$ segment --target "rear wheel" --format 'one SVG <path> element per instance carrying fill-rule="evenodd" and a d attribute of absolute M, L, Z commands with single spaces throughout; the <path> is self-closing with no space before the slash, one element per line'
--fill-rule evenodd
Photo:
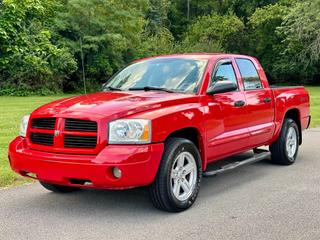
<path fill-rule="evenodd" d="M 195 145 L 189 140 L 181 138 L 170 138 L 165 145 L 165 149 L 159 169 L 155 180 L 150 189 L 150 193 L 151 199 L 155 207 L 159 209 L 171 212 L 179 212 L 188 209 L 195 201 L 199 192 L 202 174 L 201 160 L 199 152 Z"/>
<path fill-rule="evenodd" d="M 299 144 L 299 130 L 297 125 L 295 121 L 289 118 L 286 118 L 283 123 L 283 125 L 280 134 L 278 138 L 275 142 L 270 145 L 270 149 L 272 156 L 272 161 L 278 164 L 286 165 L 290 165 L 294 163 L 296 159 L 298 154 Z"/>
<path fill-rule="evenodd" d="M 42 186 L 46 189 L 53 192 L 62 193 L 67 193 L 75 191 L 79 189 L 80 188 L 65 186 L 59 185 L 46 183 L 41 181 L 39 181 Z"/>

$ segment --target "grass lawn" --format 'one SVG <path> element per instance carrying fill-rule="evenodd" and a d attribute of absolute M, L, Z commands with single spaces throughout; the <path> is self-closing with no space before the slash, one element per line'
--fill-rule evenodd
<path fill-rule="evenodd" d="M 311 114 L 312 118 L 311 127 L 320 127 L 320 87 L 307 87 L 307 89 L 309 92 L 311 99 L 310 98 L 311 106 Z"/>
<path fill-rule="evenodd" d="M 1 95 L 0 100 L 0 188 L 12 185 L 16 185 L 32 180 L 27 180 L 14 173 L 10 168 L 7 156 L 8 143 L 16 136 L 18 135 L 19 128 L 21 117 L 28 114 L 37 107 L 45 103 L 61 98 L 66 96 L 59 96 L 37 97 L 2 97 Z"/>
<path fill-rule="evenodd" d="M 66 96 L 51 96 L 47 97 L 0 97 L 0 188 L 9 186 L 13 185 L 17 185 L 31 180 L 26 179 L 21 177 L 16 174 L 10 169 L 9 164 L 7 158 L 7 152 L 8 144 L 14 137 L 18 135 L 20 120 L 22 116 L 29 113 L 38 106 L 51 101 L 61 98 Z M 307 87 L 308 90 L 311 96 L 311 110 L 312 120 L 311 127 L 320 127 L 320 87 Z"/>

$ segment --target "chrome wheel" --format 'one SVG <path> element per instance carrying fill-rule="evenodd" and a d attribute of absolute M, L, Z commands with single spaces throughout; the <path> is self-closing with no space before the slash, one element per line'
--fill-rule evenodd
<path fill-rule="evenodd" d="M 180 201 L 184 201 L 188 199 L 192 194 L 195 188 L 197 180 L 197 165 L 194 156 L 188 152 L 181 152 L 176 158 L 173 163 L 171 173 L 171 190 L 176 199 Z"/>
<path fill-rule="evenodd" d="M 290 158 L 294 158 L 295 153 L 296 155 L 298 141 L 297 140 L 297 133 L 295 128 L 294 127 L 290 127 L 288 130 L 287 134 L 286 143 L 286 148 L 287 156 Z"/>

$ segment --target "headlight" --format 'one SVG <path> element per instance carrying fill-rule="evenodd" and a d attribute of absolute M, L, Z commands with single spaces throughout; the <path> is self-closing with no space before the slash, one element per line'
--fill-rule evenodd
<path fill-rule="evenodd" d="M 150 120 L 142 119 L 122 119 L 114 121 L 113 121 L 109 123 L 109 138 L 108 142 L 111 144 L 131 144 L 150 143 L 151 141 L 151 122 Z"/>
<path fill-rule="evenodd" d="M 20 130 L 19 135 L 23 137 L 26 137 L 26 133 L 29 120 L 30 116 L 31 115 L 27 115 L 23 117 L 20 124 Z"/>

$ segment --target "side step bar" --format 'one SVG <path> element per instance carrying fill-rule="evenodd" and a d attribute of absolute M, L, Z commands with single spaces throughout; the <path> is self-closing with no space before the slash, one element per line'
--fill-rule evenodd
<path fill-rule="evenodd" d="M 240 161 L 235 162 L 225 165 L 220 168 L 215 170 L 209 171 L 204 172 L 203 175 L 205 177 L 209 177 L 217 175 L 234 169 L 239 167 L 255 163 L 256 162 L 263 160 L 271 156 L 271 153 L 268 151 L 262 151 L 258 153 L 255 153 L 253 157 Z"/>

